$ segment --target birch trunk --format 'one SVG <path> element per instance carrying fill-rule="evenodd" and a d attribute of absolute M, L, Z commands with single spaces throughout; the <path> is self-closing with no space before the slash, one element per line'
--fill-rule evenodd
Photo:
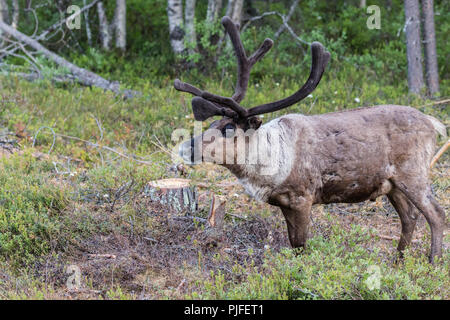
<path fill-rule="evenodd" d="M 89 18 L 89 13 L 87 9 L 84 13 L 85 22 L 86 30 L 86 34 L 89 46 L 92 47 L 92 35 L 90 27 Z M 86 7 L 87 5 L 86 0 L 83 0 L 83 6 Z"/>
<path fill-rule="evenodd" d="M 9 18 L 9 8 L 8 4 L 6 0 L 0 0 L 0 20 L 8 24 L 10 23 Z"/>
<path fill-rule="evenodd" d="M 185 5 L 185 21 L 186 37 L 186 41 L 188 45 L 188 50 L 189 54 L 192 54 L 196 52 L 196 45 L 197 39 L 196 41 L 195 20 L 195 8 L 196 0 L 186 0 Z"/>
<path fill-rule="evenodd" d="M 228 0 L 228 3 L 226 11 L 226 16 L 231 17 L 231 14 L 232 16 L 234 6 L 235 0 Z"/>
<path fill-rule="evenodd" d="M 208 0 L 208 4 L 207 11 L 206 20 L 209 22 L 214 22 L 218 17 L 218 15 L 222 6 L 222 0 Z"/>
<path fill-rule="evenodd" d="M 111 38 L 112 40 L 110 27 L 109 25 L 104 7 L 103 2 L 102 3 L 101 1 L 97 3 L 97 10 L 99 21 L 100 39 L 102 48 L 105 50 L 109 51 L 111 47 Z"/>
<path fill-rule="evenodd" d="M 13 10 L 12 15 L 12 21 L 11 26 L 16 29 L 17 29 L 19 21 L 19 12 L 20 14 L 19 4 L 18 0 L 13 0 L 12 3 Z"/>
<path fill-rule="evenodd" d="M 238 1 L 242 1 L 241 7 L 242 9 L 243 1 L 241 0 L 229 0 L 226 12 L 226 16 L 230 17 L 233 21 L 234 23 L 238 23 L 240 26 L 240 18 L 241 20 L 240 14 L 236 14 L 236 9 L 240 7 L 239 6 Z M 223 38 L 219 41 L 217 55 L 217 57 L 220 53 L 223 40 L 224 41 L 227 48 L 231 48 L 231 42 L 225 33 Z"/>
<path fill-rule="evenodd" d="M 116 0 L 116 4 L 114 24 L 116 41 L 116 48 L 120 49 L 123 52 L 127 51 L 126 50 L 126 0 Z"/>
<path fill-rule="evenodd" d="M 418 0 L 404 0 L 405 14 L 405 21 L 407 54 L 408 72 L 408 81 L 409 91 L 416 94 L 420 92 L 424 85 L 422 62 L 421 49 L 420 22 L 420 13 Z"/>
<path fill-rule="evenodd" d="M 183 53 L 185 49 L 184 42 L 184 37 L 185 33 L 183 29 L 183 15 L 182 0 L 168 0 L 168 7 L 167 7 L 169 26 L 169 35 L 171 44 L 173 51 L 177 56 Z"/>
<path fill-rule="evenodd" d="M 235 0 L 234 3 L 233 11 L 232 15 L 232 19 L 235 23 L 240 25 L 241 23 L 242 18 L 243 4 L 244 0 Z"/>
<path fill-rule="evenodd" d="M 422 0 L 423 26 L 423 31 L 425 47 L 425 55 L 426 81 L 429 92 L 432 95 L 436 94 L 439 90 L 439 79 L 437 58 L 436 47 L 435 30 L 434 19 L 433 0 Z"/>
<path fill-rule="evenodd" d="M 7 0 L 0 0 L 0 22 L 4 22 L 8 24 L 9 22 L 9 16 L 8 5 L 6 1 Z M 0 31 L 0 48 L 4 47 L 5 41 L 6 40 L 2 39 L 3 35 L 3 31 Z"/>

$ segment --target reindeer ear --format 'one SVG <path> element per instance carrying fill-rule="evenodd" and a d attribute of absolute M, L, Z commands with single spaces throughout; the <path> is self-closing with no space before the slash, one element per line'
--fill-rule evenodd
<path fill-rule="evenodd" d="M 203 121 L 207 119 L 216 115 L 222 115 L 222 109 L 216 106 L 212 103 L 200 97 L 194 97 L 191 102 L 195 120 L 199 121 Z"/>
<path fill-rule="evenodd" d="M 254 116 L 247 119 L 247 125 L 249 129 L 253 129 L 256 130 L 261 126 L 262 122 L 262 121 L 259 117 L 255 116 Z"/>

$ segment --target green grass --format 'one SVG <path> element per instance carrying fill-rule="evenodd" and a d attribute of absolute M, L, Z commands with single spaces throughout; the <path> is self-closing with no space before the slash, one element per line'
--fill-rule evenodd
<path fill-rule="evenodd" d="M 28 263 L 38 257 L 49 252 L 51 247 L 64 240 L 60 234 L 64 217 L 59 216 L 68 203 L 68 187 L 57 184 L 50 179 L 52 168 L 50 163 L 36 161 L 32 156 L 30 151 L 26 151 L 23 155 L 16 155 L 6 159 L 0 157 L 0 197 L 1 201 L 0 212 L 0 255 L 15 264 Z"/>
<path fill-rule="evenodd" d="M 377 248 L 368 249 L 364 245 L 370 242 L 371 235 L 355 224 L 349 233 L 338 224 L 332 227 L 328 237 L 317 236 L 309 240 L 307 249 L 297 257 L 291 249 L 277 252 L 266 250 L 262 267 L 258 268 L 252 266 L 252 262 L 243 266 L 236 266 L 236 275 L 244 275 L 239 281 L 226 281 L 220 271 L 212 273 L 210 278 L 203 283 L 201 292 L 193 292 L 187 298 L 204 299 L 343 299 L 448 299 L 450 280 L 448 275 L 450 256 L 448 252 L 436 266 L 431 266 L 424 256 L 415 256 L 409 252 L 406 255 L 404 261 L 396 265 L 384 260 Z"/>

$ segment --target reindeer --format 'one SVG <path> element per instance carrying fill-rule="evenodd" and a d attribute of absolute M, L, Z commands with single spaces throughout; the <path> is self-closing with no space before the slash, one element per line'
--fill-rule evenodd
<path fill-rule="evenodd" d="M 411 241 L 419 212 L 424 215 L 431 229 L 431 245 L 430 262 L 434 262 L 434 257 L 442 255 L 442 244 L 445 221 L 445 213 L 433 196 L 428 178 L 430 161 L 435 147 L 436 131 L 445 136 L 446 128 L 436 119 L 408 106 L 382 105 L 310 116 L 299 114 L 284 115 L 261 126 L 262 122 L 257 116 L 287 108 L 308 96 L 318 86 L 331 54 L 318 42 L 311 43 L 312 65 L 308 80 L 299 90 L 287 98 L 246 109 L 239 104 L 245 98 L 251 67 L 268 52 L 274 43 L 271 39 L 266 39 L 253 55 L 247 57 L 240 38 L 239 27 L 228 17 L 223 17 L 222 23 L 231 40 L 238 62 L 236 87 L 232 97 L 224 97 L 201 90 L 190 84 L 175 80 L 174 85 L 177 90 L 193 94 L 192 109 L 196 120 L 203 121 L 214 116 L 223 116 L 200 135 L 180 145 L 179 152 L 185 161 L 192 164 L 203 161 L 221 164 L 236 176 L 249 194 L 258 200 L 280 207 L 286 221 L 290 244 L 294 248 L 301 248 L 306 246 L 312 204 L 355 203 L 369 199 L 373 201 L 379 196 L 386 195 L 401 219 L 401 236 L 398 246 L 400 254 Z M 248 161 L 262 156 L 266 160 L 264 165 L 257 161 Z M 217 161 L 223 155 L 228 161 Z"/>

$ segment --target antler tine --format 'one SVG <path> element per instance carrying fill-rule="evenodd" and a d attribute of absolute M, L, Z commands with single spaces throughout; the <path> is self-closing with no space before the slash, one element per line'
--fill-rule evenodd
<path fill-rule="evenodd" d="M 325 49 L 321 43 L 315 42 L 311 43 L 312 59 L 311 71 L 307 81 L 299 90 L 289 97 L 273 102 L 257 106 L 250 109 L 246 109 L 239 104 L 245 96 L 248 87 L 248 83 L 251 69 L 255 63 L 261 59 L 270 50 L 273 45 L 273 41 L 267 38 L 249 59 L 247 57 L 239 33 L 239 25 L 234 24 L 230 18 L 226 16 L 222 20 L 222 24 L 229 35 L 238 61 L 238 69 L 237 82 L 235 92 L 231 98 L 217 95 L 199 89 L 194 86 L 176 79 L 174 85 L 177 90 L 187 92 L 200 98 L 193 100 L 194 115 L 202 121 L 214 115 L 221 115 L 231 117 L 238 117 L 242 119 L 257 115 L 276 111 L 290 106 L 303 99 L 315 89 L 321 80 L 323 73 L 330 58 L 330 53 Z"/>
<path fill-rule="evenodd" d="M 235 111 L 241 118 L 246 118 L 248 115 L 248 110 L 238 104 L 240 103 L 245 96 L 248 87 L 248 83 L 251 69 L 255 63 L 262 59 L 267 52 L 273 47 L 273 41 L 267 37 L 259 48 L 248 59 L 247 57 L 239 33 L 239 25 L 235 24 L 228 16 L 222 17 L 222 23 L 226 31 L 229 35 L 234 48 L 238 63 L 237 80 L 235 92 L 231 98 L 217 95 L 204 91 L 201 95 L 202 98 L 228 107 Z"/>
<path fill-rule="evenodd" d="M 202 90 L 192 85 L 181 81 L 182 80 L 176 79 L 174 81 L 174 85 L 175 89 L 179 91 L 186 92 L 190 93 L 195 96 L 202 96 L 203 92 Z"/>
<path fill-rule="evenodd" d="M 242 101 L 245 96 L 248 87 L 248 83 L 251 69 L 255 63 L 261 59 L 271 48 L 273 45 L 273 41 L 267 38 L 253 55 L 249 58 L 247 58 L 241 39 L 239 31 L 239 25 L 235 24 L 228 16 L 223 17 L 221 22 L 229 36 L 234 48 L 238 63 L 237 80 L 235 92 L 231 98 L 238 103 Z"/>
<path fill-rule="evenodd" d="M 248 110 L 247 117 L 276 111 L 290 106 L 305 98 L 308 95 L 316 88 L 320 81 L 326 66 L 330 58 L 330 53 L 326 51 L 322 44 L 318 42 L 314 42 L 311 44 L 312 58 L 312 63 L 310 75 L 305 84 L 296 92 L 292 95 L 281 100 L 257 106 Z"/>
<path fill-rule="evenodd" d="M 271 49 L 274 43 L 272 39 L 268 38 L 266 38 L 259 48 L 258 48 L 248 60 L 251 66 L 252 66 L 257 62 L 262 59 L 267 52 Z"/>
<path fill-rule="evenodd" d="M 231 110 L 224 108 L 211 100 L 212 101 L 208 101 L 203 98 L 203 95 L 208 94 L 208 93 L 190 84 L 183 82 L 178 79 L 174 79 L 174 86 L 176 90 L 190 93 L 195 96 L 192 101 L 193 109 L 196 120 L 203 121 L 212 116 L 217 115 L 232 117 L 236 117 L 236 110 Z"/>

